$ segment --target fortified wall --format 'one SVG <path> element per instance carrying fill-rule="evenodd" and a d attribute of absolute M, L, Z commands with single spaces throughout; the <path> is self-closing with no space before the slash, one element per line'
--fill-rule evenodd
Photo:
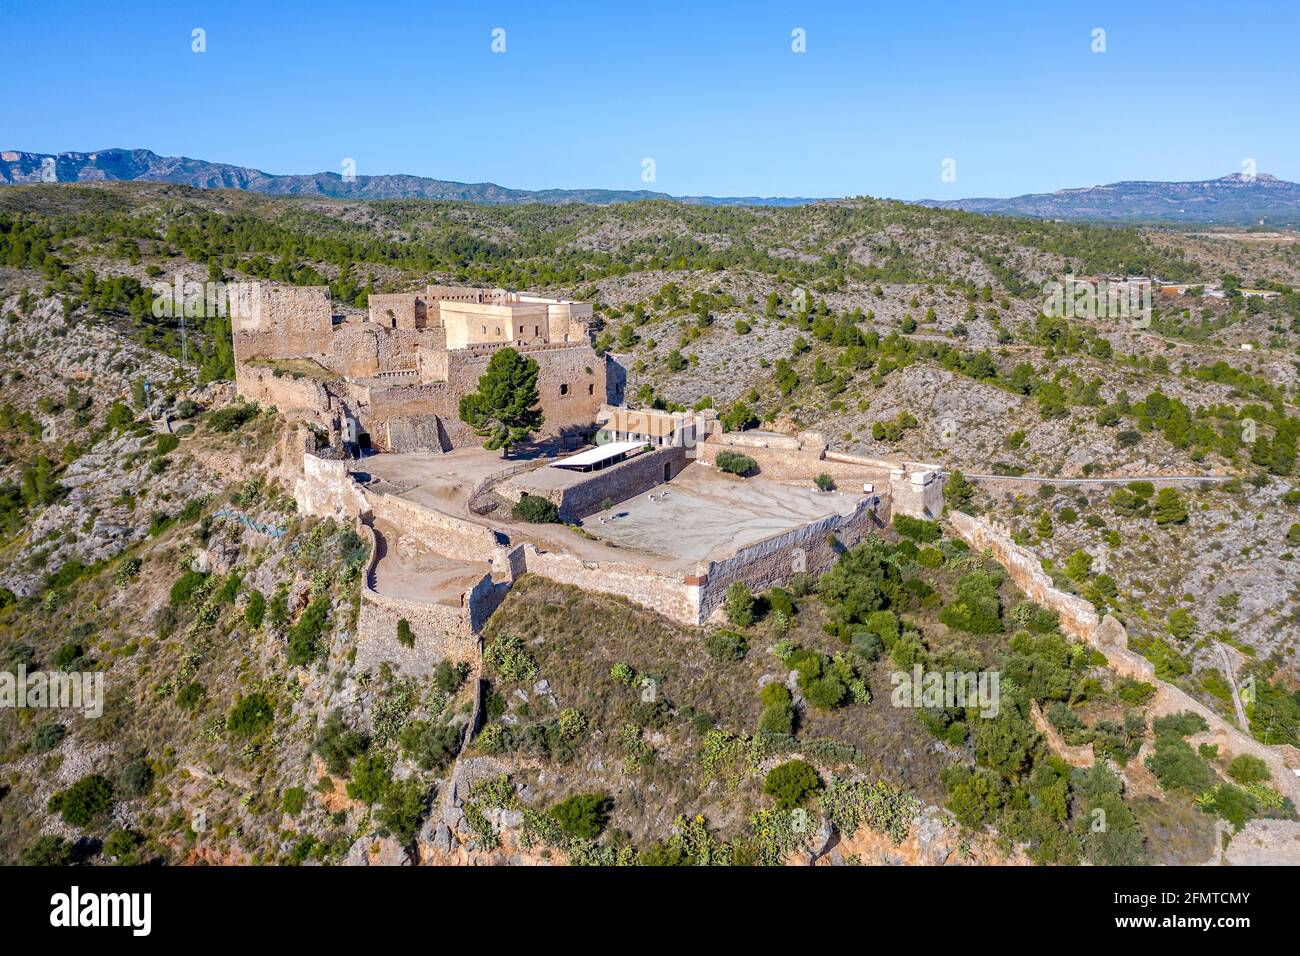
<path fill-rule="evenodd" d="M 743 431 L 716 433 L 693 448 L 697 460 L 714 464 L 719 453 L 725 451 L 741 453 L 755 460 L 761 475 L 777 481 L 808 480 L 824 473 L 840 484 L 870 484 L 876 494 L 889 495 L 893 512 L 936 521 L 943 511 L 943 476 L 937 466 L 923 463 L 891 461 L 827 450 L 825 441 L 815 432 L 804 432 L 794 436 L 767 432 Z"/>
<path fill-rule="evenodd" d="M 1059 614 L 1063 631 L 1105 655 L 1109 666 L 1120 675 L 1155 685 L 1158 692 L 1148 712 L 1158 714 L 1192 711 L 1205 718 L 1209 731 L 1193 737 L 1193 741 L 1217 742 L 1222 752 L 1233 755 L 1247 753 L 1262 759 L 1268 765 L 1275 787 L 1300 806 L 1300 780 L 1288 765 L 1285 754 L 1290 751 L 1263 744 L 1178 688 L 1157 678 L 1152 663 L 1128 647 L 1128 631 L 1111 614 L 1099 619 L 1091 602 L 1057 589 L 1033 553 L 1014 542 L 1006 530 L 961 512 L 949 511 L 946 520 L 960 538 L 976 551 L 987 552 L 1006 569 L 1011 580 L 1033 601 Z"/>

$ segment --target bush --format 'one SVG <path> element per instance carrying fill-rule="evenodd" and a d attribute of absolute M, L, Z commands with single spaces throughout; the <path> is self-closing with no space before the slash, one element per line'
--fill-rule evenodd
<path fill-rule="evenodd" d="M 177 692 L 176 701 L 178 707 L 186 712 L 195 709 L 204 696 L 205 690 L 202 684 L 195 681 L 190 681 Z"/>
<path fill-rule="evenodd" d="M 150 765 L 144 759 L 135 759 L 126 764 L 122 772 L 122 779 L 124 790 L 129 797 L 135 798 L 144 797 L 151 791 L 154 781 L 154 773 Z"/>
<path fill-rule="evenodd" d="M 247 739 L 254 737 L 271 725 L 273 721 L 273 712 L 270 702 L 264 694 L 256 692 L 238 700 L 228 716 L 227 727 L 236 736 Z"/>
<path fill-rule="evenodd" d="M 289 633 L 287 663 L 291 666 L 305 665 L 317 660 L 324 650 L 322 643 L 331 604 L 327 593 L 312 600 Z"/>
<path fill-rule="evenodd" d="M 717 454 L 715 461 L 716 467 L 722 471 L 742 477 L 750 474 L 757 469 L 757 462 L 752 458 L 746 455 L 729 451 L 722 451 Z"/>
<path fill-rule="evenodd" d="M 814 482 L 817 488 L 822 491 L 827 492 L 834 490 L 835 486 L 834 478 L 826 473 L 821 473 L 815 477 Z"/>
<path fill-rule="evenodd" d="M 564 832 L 573 837 L 590 840 L 596 839 L 604 829 L 613 806 L 613 800 L 608 794 L 600 793 L 575 794 L 550 808 L 550 815 Z"/>
<path fill-rule="evenodd" d="M 559 521 L 559 514 L 556 505 L 547 499 L 542 497 L 529 494 L 524 494 L 512 509 L 512 518 L 531 523 L 553 523 Z"/>
<path fill-rule="evenodd" d="M 454 694 L 464 682 L 469 672 L 469 665 L 465 663 L 454 664 L 445 659 L 435 668 L 432 679 L 434 687 L 443 694 Z"/>
<path fill-rule="evenodd" d="M 352 760 L 364 752 L 368 744 L 367 738 L 347 725 L 340 710 L 334 710 L 322 725 L 314 743 L 315 752 L 321 757 L 328 771 L 335 776 L 345 775 Z"/>
<path fill-rule="evenodd" d="M 798 806 L 821 787 L 821 781 L 816 771 L 812 766 L 801 760 L 791 760 L 777 766 L 770 771 L 765 779 L 763 792 L 774 798 L 778 809 L 788 810 Z"/>
<path fill-rule="evenodd" d="M 39 837 L 25 848 L 20 856 L 20 863 L 25 866 L 68 866 L 74 862 L 74 850 L 72 845 L 61 836 L 46 835 Z"/>
<path fill-rule="evenodd" d="M 156 440 L 155 455 L 160 456 L 164 456 L 175 450 L 179 445 L 179 438 L 173 434 L 160 434 Z"/>
<path fill-rule="evenodd" d="M 282 803 L 283 812 L 291 816 L 297 816 L 305 807 L 307 795 L 305 789 L 301 787 L 290 787 L 285 790 Z"/>
<path fill-rule="evenodd" d="M 255 417 L 257 411 L 255 406 L 244 402 L 236 402 L 209 413 L 206 419 L 209 426 L 214 430 L 221 433 L 230 433 L 240 428 Z"/>
<path fill-rule="evenodd" d="M 250 593 L 244 611 L 244 620 L 247 627 L 251 630 L 258 630 L 261 626 L 265 615 L 266 603 L 264 596 L 260 591 L 254 589 Z"/>
<path fill-rule="evenodd" d="M 792 618 L 797 610 L 792 597 L 790 593 L 784 589 L 777 587 L 767 593 L 767 604 L 771 611 L 783 614 L 788 618 Z"/>
<path fill-rule="evenodd" d="M 932 543 L 938 541 L 941 536 L 941 530 L 938 523 L 912 517 L 904 514 L 895 514 L 892 522 L 894 529 L 902 536 L 919 543 Z"/>
<path fill-rule="evenodd" d="M 137 854 L 139 849 L 144 842 L 144 838 L 137 832 L 125 828 L 113 831 L 104 842 L 103 849 L 103 855 L 115 861 L 119 865 L 134 865 L 138 863 Z"/>
<path fill-rule="evenodd" d="M 415 640 L 409 621 L 405 618 L 401 618 L 397 623 L 396 630 L 397 639 L 400 644 L 408 648 L 413 648 Z"/>
<path fill-rule="evenodd" d="M 63 724 L 55 722 L 46 722 L 38 727 L 32 734 L 27 745 L 28 751 L 34 753 L 44 753 L 56 747 L 66 735 L 66 728 Z"/>
<path fill-rule="evenodd" d="M 1227 768 L 1228 775 L 1234 780 L 1243 785 L 1262 782 L 1269 780 L 1270 774 L 1267 765 L 1261 758 L 1248 754 L 1242 754 L 1234 758 Z"/>
<path fill-rule="evenodd" d="M 461 728 L 455 725 L 442 724 L 430 721 L 413 720 L 404 727 L 399 738 L 399 742 L 403 755 L 414 761 L 423 770 L 440 770 L 449 765 L 460 742 Z"/>
<path fill-rule="evenodd" d="M 179 607 L 189 602 L 194 596 L 200 592 L 206 583 L 208 575 L 202 572 L 191 570 L 185 572 L 175 581 L 170 590 L 170 604 L 174 607 Z"/>
<path fill-rule="evenodd" d="M 1198 795 L 1215 784 L 1215 775 L 1211 766 L 1194 751 L 1182 737 L 1170 734 L 1156 736 L 1154 754 L 1145 761 L 1146 766 L 1157 778 L 1164 790 L 1181 790 Z"/>
<path fill-rule="evenodd" d="M 982 570 L 976 569 L 962 576 L 955 585 L 955 601 L 941 610 L 939 619 L 947 626 L 973 634 L 988 634 L 1000 632 L 1003 628 L 1001 617 L 1001 606 L 998 594 L 999 582 L 997 577 Z"/>
<path fill-rule="evenodd" d="M 726 589 L 724 601 L 724 612 L 731 623 L 739 627 L 748 627 L 754 622 L 756 601 L 750 589 L 741 581 L 735 581 Z"/>
<path fill-rule="evenodd" d="M 506 683 L 529 681 L 538 674 L 538 665 L 521 638 L 511 635 L 501 635 L 490 644 L 484 654 L 484 663 Z"/>
<path fill-rule="evenodd" d="M 719 630 L 707 635 L 705 639 L 705 647 L 710 656 L 721 662 L 743 660 L 748 650 L 748 641 L 744 635 L 730 630 Z"/>
<path fill-rule="evenodd" d="M 81 778 L 64 791 L 52 797 L 49 802 L 49 810 L 60 814 L 66 823 L 75 827 L 85 827 L 110 810 L 112 805 L 112 787 L 110 782 L 100 774 L 91 774 Z"/>

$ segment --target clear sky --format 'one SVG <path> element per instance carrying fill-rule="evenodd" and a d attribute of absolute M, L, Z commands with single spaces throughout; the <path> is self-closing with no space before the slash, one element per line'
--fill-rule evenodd
<path fill-rule="evenodd" d="M 773 2 L 390 2 L 92 2 L 0 0 L 0 58 L 7 82 L 0 98 L 0 148 L 44 152 L 129 147 L 249 166 L 273 173 L 341 172 L 344 158 L 355 159 L 357 174 L 403 173 L 524 188 L 569 187 L 650 188 L 679 195 L 962 197 L 1011 195 L 1129 179 L 1190 180 L 1227 175 L 1252 158 L 1258 171 L 1300 181 L 1300 2 L 1120 2 Z M 205 30 L 206 53 L 192 52 L 195 28 Z M 794 30 L 804 30 L 806 53 L 792 51 Z M 492 52 L 496 28 L 504 29 L 505 53 Z M 654 159 L 654 183 L 641 181 L 646 158 Z M 944 159 L 954 159 L 955 181 L 943 181 Z M 1093 52 L 1095 29 L 1104 30 L 1105 52 Z"/>

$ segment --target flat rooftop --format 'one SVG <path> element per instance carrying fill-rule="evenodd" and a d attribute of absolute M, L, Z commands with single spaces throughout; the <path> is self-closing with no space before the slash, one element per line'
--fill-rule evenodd
<path fill-rule="evenodd" d="M 722 559 L 749 545 L 834 514 L 850 515 L 862 498 L 859 494 L 819 491 L 809 482 L 807 486 L 786 484 L 758 477 L 740 479 L 699 463 L 692 463 L 671 481 L 584 519 L 581 527 L 591 535 L 618 546 L 689 562 Z"/>

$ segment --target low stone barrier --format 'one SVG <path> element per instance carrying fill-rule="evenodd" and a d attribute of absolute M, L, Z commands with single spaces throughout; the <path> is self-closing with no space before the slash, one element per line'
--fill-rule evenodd
<path fill-rule="evenodd" d="M 1105 655 L 1111 668 L 1123 676 L 1156 685 L 1158 694 L 1147 712 L 1160 714 L 1190 711 L 1197 713 L 1206 721 L 1209 729 L 1201 738 L 1218 741 L 1221 749 L 1233 755 L 1248 753 L 1265 761 L 1272 775 L 1274 786 L 1300 807 L 1300 780 L 1287 765 L 1284 750 L 1264 744 L 1235 726 L 1179 688 L 1157 679 L 1152 663 L 1128 647 L 1128 634 L 1121 622 L 1109 614 L 1100 620 L 1092 604 L 1079 596 L 1068 594 L 1056 588 L 1033 552 L 1015 543 L 1006 530 L 964 513 L 950 510 L 946 517 L 949 525 L 974 551 L 987 552 L 1006 569 L 1010 578 L 1031 600 L 1057 613 L 1064 631 Z"/>

